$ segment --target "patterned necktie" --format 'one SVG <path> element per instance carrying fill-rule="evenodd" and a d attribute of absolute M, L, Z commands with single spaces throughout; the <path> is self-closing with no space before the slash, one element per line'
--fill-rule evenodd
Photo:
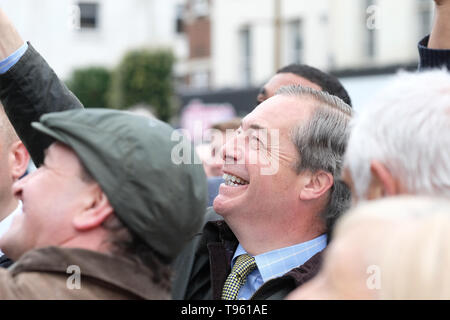
<path fill-rule="evenodd" d="M 254 257 L 247 254 L 239 256 L 236 261 L 233 267 L 231 272 L 228 276 L 224 285 L 222 293 L 222 300 L 236 300 L 240 289 L 243 286 L 247 279 L 247 277 L 252 270 L 256 268 L 256 263 Z"/>

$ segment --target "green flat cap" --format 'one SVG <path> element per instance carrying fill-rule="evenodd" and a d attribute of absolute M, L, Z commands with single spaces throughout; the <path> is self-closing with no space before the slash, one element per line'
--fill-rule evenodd
<path fill-rule="evenodd" d="M 127 228 L 168 260 L 174 259 L 189 239 L 201 229 L 204 213 L 206 208 L 207 192 L 206 177 L 201 163 L 196 156 L 191 144 L 186 138 L 176 135 L 177 139 L 171 140 L 174 129 L 167 124 L 158 120 L 135 115 L 127 112 L 104 109 L 79 109 L 46 114 L 41 117 L 39 122 L 31 123 L 34 128 L 71 147 L 89 172 L 99 184 L 108 198 L 118 217 Z M 192 164 L 175 164 L 171 157 L 174 149 L 192 153 Z"/>

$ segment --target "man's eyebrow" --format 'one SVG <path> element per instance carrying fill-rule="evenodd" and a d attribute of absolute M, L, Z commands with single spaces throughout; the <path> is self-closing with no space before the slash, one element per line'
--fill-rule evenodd
<path fill-rule="evenodd" d="M 244 130 L 250 129 L 257 130 L 261 130 L 268 129 L 256 123 L 250 124 L 247 128 L 247 122 L 243 120 L 242 122 L 241 120 L 241 128 Z"/>
<path fill-rule="evenodd" d="M 252 124 L 248 127 L 251 129 L 258 130 L 262 130 L 266 129 L 266 128 L 258 124 Z"/>

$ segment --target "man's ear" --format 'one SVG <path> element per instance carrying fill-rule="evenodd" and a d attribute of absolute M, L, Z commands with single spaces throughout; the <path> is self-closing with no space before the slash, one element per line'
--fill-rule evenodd
<path fill-rule="evenodd" d="M 401 191 L 397 181 L 391 174 L 389 170 L 380 162 L 376 160 L 372 160 L 370 165 L 371 179 L 367 196 L 367 200 L 371 200 L 388 196 L 398 195 Z"/>
<path fill-rule="evenodd" d="M 13 181 L 15 181 L 24 175 L 27 169 L 30 159 L 30 155 L 21 140 L 12 143 L 9 155 L 10 166 L 11 170 L 10 170 Z"/>
<path fill-rule="evenodd" d="M 73 225 L 76 230 L 81 231 L 87 231 L 95 228 L 100 226 L 114 211 L 107 197 L 98 185 L 94 183 L 93 187 L 94 189 L 90 195 L 91 196 L 88 200 L 86 207 L 73 218 Z"/>
<path fill-rule="evenodd" d="M 333 176 L 331 173 L 320 170 L 319 172 L 309 174 L 306 183 L 303 187 L 300 192 L 300 200 L 311 200 L 316 199 L 320 197 L 328 191 L 333 186 L 334 180 Z"/>

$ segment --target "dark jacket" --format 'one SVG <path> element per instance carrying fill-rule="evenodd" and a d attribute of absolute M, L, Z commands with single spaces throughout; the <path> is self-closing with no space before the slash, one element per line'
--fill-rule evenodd
<path fill-rule="evenodd" d="M 28 49 L 18 62 L 5 74 L 0 75 L 0 98 L 10 121 L 29 152 L 34 163 L 38 166 L 42 163 L 44 158 L 43 151 L 51 144 L 52 140 L 50 137 L 38 132 L 31 127 L 31 122 L 38 121 L 41 115 L 46 113 L 66 110 L 78 108 L 83 108 L 82 104 L 58 78 L 54 72 L 47 63 L 35 50 L 30 43 Z"/>
<path fill-rule="evenodd" d="M 427 47 L 429 39 L 429 36 L 426 36 L 419 42 L 418 47 L 420 59 L 419 64 L 419 70 L 427 69 L 432 68 L 440 68 L 445 67 L 450 71 L 450 49 L 428 49 Z"/>
<path fill-rule="evenodd" d="M 177 299 L 195 300 L 212 299 L 220 299 L 224 283 L 231 270 L 231 261 L 235 250 L 238 245 L 238 241 L 226 223 L 216 214 L 212 208 L 208 208 L 202 233 L 197 235 L 178 257 L 175 264 L 175 276 L 172 288 L 172 298 Z M 290 292 L 316 275 L 319 270 L 323 254 L 319 252 L 308 260 L 305 264 L 293 269 L 281 277 L 273 279 L 263 284 L 253 295 L 251 299 L 283 299 Z"/>

